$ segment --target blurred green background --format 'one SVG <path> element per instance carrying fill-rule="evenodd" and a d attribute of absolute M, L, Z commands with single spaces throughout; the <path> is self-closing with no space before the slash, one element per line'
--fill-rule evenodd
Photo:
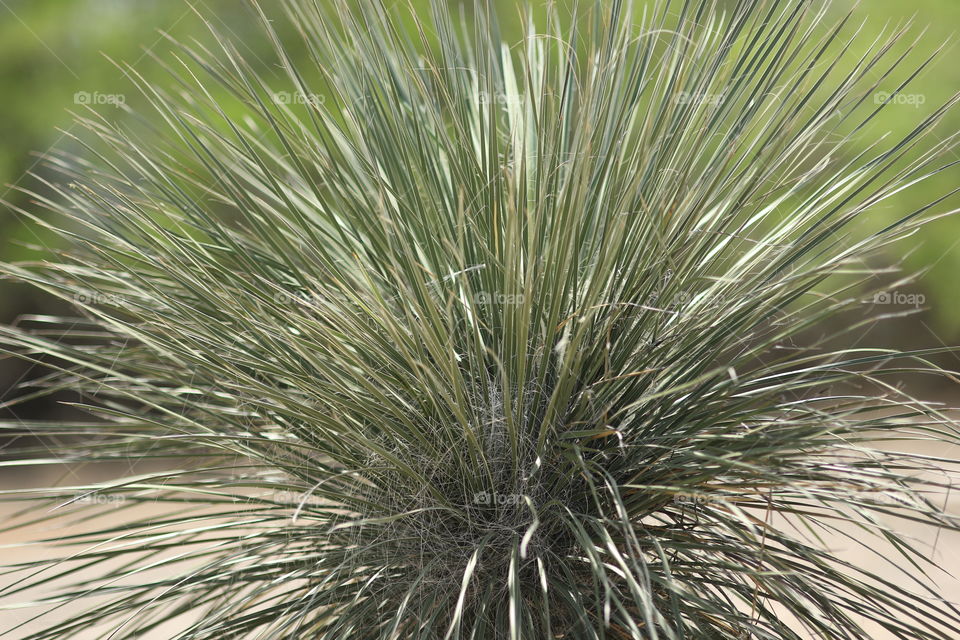
<path fill-rule="evenodd" d="M 168 75 L 153 56 L 171 62 L 172 38 L 184 43 L 210 34 L 204 18 L 255 61 L 271 49 L 252 10 L 244 0 L 85 0 L 0 0 L 0 237 L 0 261 L 40 260 L 46 251 L 58 248 L 56 237 L 16 210 L 21 208 L 42 216 L 42 212 L 21 189 L 44 193 L 42 177 L 51 173 L 45 155 L 51 148 L 82 155 L 83 149 L 73 137 L 82 128 L 73 124 L 74 113 L 83 113 L 89 104 L 109 120 L 131 120 L 144 103 L 130 81 L 114 62 L 130 62 L 137 72 L 154 81 L 168 83 Z M 19 383 L 36 376 L 25 363 L 10 359 L 0 359 L 0 419 L 64 418 L 71 410 L 56 401 L 73 399 L 66 394 L 8 407 L 4 403 L 23 395 L 15 389 Z M 32 289 L 0 280 L 0 323 L 14 323 L 28 314 L 71 314 L 70 309 L 54 299 Z M 268 75 L 277 72 L 265 62 L 260 71 Z"/>
<path fill-rule="evenodd" d="M 68 0 L 0 0 L 0 186 L 0 260 L 12 261 L 38 258 L 46 248 L 56 247 L 53 237 L 14 209 L 19 208 L 41 213 L 15 186 L 42 191 L 42 183 L 30 173 L 45 174 L 44 153 L 53 147 L 80 153 L 81 147 L 72 139 L 72 111 L 80 111 L 89 102 L 110 120 L 133 117 L 114 103 L 121 101 L 134 112 L 139 104 L 136 91 L 110 59 L 131 62 L 148 80 L 169 83 L 161 66 L 151 56 L 155 54 L 169 61 L 171 46 L 162 31 L 181 41 L 207 37 L 207 29 L 194 7 L 252 60 L 263 60 L 262 72 L 281 76 L 270 60 L 269 46 L 246 0 Z M 850 148 L 851 153 L 870 144 L 885 132 L 902 135 L 960 89 L 955 30 L 960 23 L 960 3 L 956 0 L 871 0 L 858 6 L 854 28 L 866 19 L 865 31 L 878 36 L 913 17 L 919 42 L 904 68 L 890 80 L 891 89 L 930 53 L 943 46 L 943 52 L 915 80 L 906 93 L 923 98 L 890 106 L 872 128 Z M 913 347 L 956 343 L 960 333 L 960 298 L 956 275 L 960 272 L 960 218 L 948 218 L 930 225 L 908 245 L 892 248 L 889 263 L 903 260 L 906 271 L 927 270 L 905 293 L 925 295 L 927 311 L 908 324 L 894 323 L 875 336 L 884 346 Z M 33 291 L 0 280 L 0 322 L 11 323 L 26 314 L 66 312 L 60 304 Z M 874 216 L 891 219 L 960 186 L 960 165 L 949 169 L 920 189 L 913 189 L 875 211 Z M 0 414 L 51 417 L 64 410 L 49 402 L 6 408 L 2 405 L 18 381 L 30 376 L 24 364 L 0 359 Z M 516 38 L 520 29 L 516 2 L 497 2 L 507 39 Z M 960 110 L 954 110 L 937 131 L 943 139 L 960 131 Z M 853 6 L 852 0 L 839 0 L 832 8 L 838 15 Z M 959 206 L 956 198 L 941 205 L 943 210 Z M 278 4 L 270 0 L 262 4 L 270 11 Z M 943 364 L 960 368 L 960 360 Z M 947 160 L 960 162 L 960 156 L 953 154 Z"/>

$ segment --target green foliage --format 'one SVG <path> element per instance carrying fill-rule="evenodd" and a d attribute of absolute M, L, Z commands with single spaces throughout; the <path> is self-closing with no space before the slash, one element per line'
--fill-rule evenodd
<path fill-rule="evenodd" d="M 950 480 L 919 473 L 952 461 L 878 450 L 876 442 L 902 438 L 958 442 L 957 428 L 940 409 L 902 393 L 894 384 L 905 371 L 944 375 L 925 359 L 936 353 L 793 345 L 793 338 L 863 304 L 854 282 L 875 276 L 865 261 L 944 211 L 940 203 L 878 223 L 871 214 L 912 184 L 937 176 L 952 145 L 929 135 L 957 100 L 953 97 L 900 139 L 876 140 L 851 160 L 842 152 L 891 105 L 872 101 L 892 66 L 899 34 L 869 43 L 870 56 L 836 46 L 845 27 L 808 2 L 741 2 L 724 15 L 701 3 L 659 3 L 633 15 L 622 2 L 598 3 L 565 21 L 550 9 L 514 47 L 503 45 L 495 16 L 478 2 L 472 29 L 437 2 L 431 15 L 396 18 L 379 2 L 353 9 L 292 0 L 285 5 L 309 52 L 310 65 L 297 64 L 265 15 L 262 21 L 288 76 L 283 89 L 263 80 L 227 37 L 179 48 L 173 88 L 138 79 L 158 131 L 145 139 L 91 112 L 80 120 L 96 139 L 85 158 L 58 157 L 54 199 L 37 196 L 73 249 L 45 262 L 4 266 L 4 273 L 75 303 L 83 318 L 35 318 L 21 327 L 0 329 L 0 346 L 21 358 L 52 360 L 59 373 L 36 382 L 38 394 L 66 386 L 83 392 L 95 423 L 27 426 L 49 436 L 83 436 L 62 446 L 57 462 L 164 459 L 177 468 L 90 485 L 5 494 L 10 499 L 46 496 L 62 505 L 39 520 L 79 519 L 86 531 L 56 540 L 74 552 L 8 568 L 22 578 L 0 592 L 4 598 L 62 586 L 80 566 L 96 573 L 37 601 L 46 606 L 98 597 L 98 605 L 29 638 L 68 638 L 109 621 L 114 638 L 138 638 L 193 610 L 177 638 L 795 639 L 804 631 L 823 638 L 866 639 L 865 617 L 903 638 L 937 640 L 960 631 L 960 611 L 933 593 L 924 577 L 931 561 L 879 518 L 886 513 L 956 531 L 960 523 L 930 500 Z M 891 583 L 872 568 L 849 566 L 816 543 L 824 532 L 887 543 L 909 569 L 909 580 Z M 121 525 L 98 525 L 106 503 L 128 516 Z M 145 504 L 170 506 L 167 517 L 137 514 Z M 37 464 L 50 455 L 34 450 L 16 465 Z M 841 340 L 873 319 L 845 327 Z"/>
<path fill-rule="evenodd" d="M 126 60 L 142 72 L 159 79 L 160 75 L 151 63 L 151 53 L 163 44 L 165 32 L 186 38 L 204 29 L 191 4 L 161 0 L 138 0 L 134 2 L 107 0 L 5 0 L 0 7 L 0 91 L 3 97 L 0 113 L 0 200 L 24 204 L 10 184 L 30 184 L 29 171 L 42 171 L 42 157 L 50 148 L 69 148 L 71 140 L 63 131 L 73 131 L 70 112 L 85 108 L 80 95 L 122 96 L 124 103 L 103 105 L 103 115 L 112 120 L 126 120 L 140 106 L 128 80 L 111 59 Z M 9 208 L 0 205 L 0 232 L 6 241 L 0 247 L 0 259 L 19 260 L 40 254 L 31 248 L 53 246 L 57 238 L 15 216 Z M 201 0 L 193 4 L 214 15 L 217 26 L 239 40 L 249 37 L 255 30 L 253 15 L 244 4 L 228 0 Z M 245 50 L 253 58 L 270 48 L 257 45 L 253 39 L 254 46 Z"/>

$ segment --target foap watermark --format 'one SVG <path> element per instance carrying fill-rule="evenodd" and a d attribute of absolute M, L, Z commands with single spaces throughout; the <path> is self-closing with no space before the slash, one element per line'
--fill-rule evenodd
<path fill-rule="evenodd" d="M 126 502 L 126 497 L 123 495 L 115 494 L 93 493 L 87 493 L 76 496 L 71 502 L 78 504 L 116 505 Z"/>
<path fill-rule="evenodd" d="M 647 299 L 646 306 L 658 309 L 664 309 L 675 310 L 689 306 L 696 303 L 698 307 L 716 307 L 724 305 L 726 301 L 723 296 L 707 293 L 699 293 L 687 291 L 679 291 L 672 294 L 662 294 L 655 292 L 649 295 Z"/>
<path fill-rule="evenodd" d="M 473 494 L 473 503 L 480 505 L 488 505 L 507 506 L 520 504 L 523 500 L 523 494 L 507 494 L 495 492 L 483 491 Z"/>
<path fill-rule="evenodd" d="M 701 493 L 678 493 L 673 496 L 673 501 L 675 504 L 688 505 L 703 505 L 716 503 L 722 501 L 719 496 Z"/>
<path fill-rule="evenodd" d="M 319 106 L 325 103 L 326 96 L 322 94 L 295 92 L 274 92 L 272 98 L 274 103 L 288 105 L 293 104 Z"/>
<path fill-rule="evenodd" d="M 926 103 L 926 98 L 925 94 L 916 94 L 894 93 L 881 91 L 874 94 L 874 103 L 879 105 L 882 104 L 908 105 L 917 108 Z"/>
<path fill-rule="evenodd" d="M 902 506 L 910 507 L 915 505 L 915 501 L 908 495 L 895 489 L 887 490 L 876 489 L 872 490 L 864 490 L 855 492 L 851 497 L 853 501 L 859 502 L 863 502 L 877 506 L 897 507 Z"/>
<path fill-rule="evenodd" d="M 525 101 L 524 96 L 515 94 L 511 95 L 496 93 L 492 94 L 485 91 L 480 91 L 477 98 L 479 104 L 484 105 L 490 104 L 507 105 L 522 105 Z"/>
<path fill-rule="evenodd" d="M 725 94 L 721 93 L 691 92 L 681 92 L 675 97 L 676 104 L 687 105 L 708 105 L 715 106 L 719 104 L 723 101 Z"/>
<path fill-rule="evenodd" d="M 124 94 L 109 94 L 98 92 L 77 91 L 74 95 L 74 104 L 81 105 L 108 105 L 119 106 L 126 104 L 126 98 Z"/>
<path fill-rule="evenodd" d="M 509 294 L 498 292 L 490 292 L 482 291 L 474 294 L 474 303 L 478 305 L 496 304 L 499 305 L 516 305 L 523 304 L 526 299 L 524 294 L 515 293 Z"/>
<path fill-rule="evenodd" d="M 276 304 L 284 306 L 311 307 L 316 307 L 321 305 L 326 299 L 322 294 L 314 292 L 278 292 L 273 295 L 273 300 Z"/>
<path fill-rule="evenodd" d="M 98 305 L 121 306 L 125 305 L 125 298 L 119 295 L 100 292 L 88 291 L 79 291 L 73 294 L 73 302 L 82 305 Z"/>
<path fill-rule="evenodd" d="M 917 293 L 906 293 L 894 290 L 895 291 L 886 291 L 876 292 L 871 301 L 873 305 L 879 305 L 913 306 L 917 308 L 925 304 L 926 300 L 925 294 Z"/>
<path fill-rule="evenodd" d="M 725 298 L 719 294 L 709 293 L 699 293 L 687 291 L 679 291 L 671 298 L 671 306 L 676 307 L 681 307 L 697 303 L 705 307 L 716 307 L 723 306 L 727 302 Z"/>
<path fill-rule="evenodd" d="M 287 490 L 285 491 L 277 491 L 271 495 L 271 499 L 274 503 L 291 506 L 298 507 L 310 505 L 318 506 L 323 504 L 322 499 L 310 492 L 299 492 Z"/>

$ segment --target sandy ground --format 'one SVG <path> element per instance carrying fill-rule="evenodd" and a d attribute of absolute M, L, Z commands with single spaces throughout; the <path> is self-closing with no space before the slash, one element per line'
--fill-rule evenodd
<path fill-rule="evenodd" d="M 69 524 L 74 518 L 59 518 L 54 522 L 36 522 L 9 532 L 0 530 L 0 566 L 43 559 L 54 553 L 58 556 L 65 555 L 62 548 L 54 552 L 55 547 L 41 544 L 20 545 L 84 532 L 90 529 L 90 523 L 78 522 Z M 19 640 L 70 616 L 87 610 L 98 605 L 96 601 L 87 598 L 85 602 L 68 602 L 54 606 L 17 608 L 10 610 L 0 610 L 0 640 Z M 108 480 L 122 475 L 119 469 L 71 470 L 61 474 L 54 466 L 29 476 L 8 471 L 0 476 L 0 489 L 8 490 L 42 486 L 67 486 Z M 160 518 L 171 510 L 168 506 L 139 505 L 118 511 L 112 503 L 97 506 L 96 511 L 104 515 L 96 521 L 96 526 L 119 524 L 134 516 L 138 518 Z M 36 511 L 25 518 L 21 512 L 31 506 L 29 502 L 0 502 L 0 529 L 6 529 L 9 524 L 36 520 L 44 511 Z M 58 589 L 48 586 L 42 589 L 33 589 L 20 593 L 14 598 L 0 598 L 0 604 L 5 606 L 13 602 L 28 602 L 31 598 L 48 597 L 57 593 Z M 149 635 L 139 636 L 144 640 L 169 640 L 185 623 L 181 620 L 174 624 L 165 625 Z M 82 640 L 105 639 L 116 624 L 106 624 L 101 628 L 73 637 Z M 25 576 L 23 572 L 12 575 L 2 572 L 0 576 L 0 590 Z M 79 571 L 73 578 L 82 578 L 96 576 L 98 569 Z M 143 574 L 143 579 L 149 580 L 159 575 L 155 572 Z"/>
<path fill-rule="evenodd" d="M 887 518 L 885 522 L 913 538 L 918 546 L 927 551 L 939 569 L 933 569 L 933 577 L 940 592 L 951 601 L 960 603 L 960 580 L 950 576 L 960 576 L 960 533 L 939 532 L 932 528 Z M 845 560 L 878 572 L 899 584 L 906 584 L 911 579 L 892 567 L 888 567 L 875 552 L 887 557 L 897 557 L 894 553 L 872 539 L 860 536 L 851 541 L 839 536 L 827 539 L 826 544 Z M 62 618 L 72 612 L 78 612 L 89 606 L 89 602 L 83 605 L 68 603 L 48 610 L 40 621 L 32 619 L 42 611 L 35 608 L 0 611 L 0 639 L 19 640 L 48 623 Z M 0 533 L 0 565 L 43 557 L 49 550 L 39 546 L 25 547 L 10 546 L 22 542 L 69 534 L 73 530 L 60 527 L 51 528 L 50 523 L 40 523 L 12 532 Z M 29 478 L 7 474 L 0 476 L 0 488 L 6 489 L 37 485 L 55 478 Z M 147 636 L 142 636 L 140 640 L 167 640 L 174 635 L 176 625 L 170 625 Z M 960 489 L 951 495 L 945 494 L 943 498 L 951 512 L 960 514 Z M 18 505 L 0 502 L 0 523 L 9 523 Z M 868 620 L 866 625 L 876 640 L 891 640 L 895 637 Z M 960 459 L 960 447 L 952 452 L 941 447 L 928 453 Z M 82 636 L 83 640 L 108 637 L 104 629 Z M 0 572 L 0 588 L 10 584 L 11 577 Z M 151 507 L 136 507 L 148 513 Z M 158 516 L 162 512 L 155 507 Z"/>

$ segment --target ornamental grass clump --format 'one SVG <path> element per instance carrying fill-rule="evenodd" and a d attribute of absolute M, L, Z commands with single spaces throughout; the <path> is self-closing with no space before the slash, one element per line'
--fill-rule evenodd
<path fill-rule="evenodd" d="M 42 619 L 69 603 L 70 615 L 37 630 L 11 629 L 7 636 L 38 640 L 88 637 L 210 639 L 869 639 L 877 628 L 903 639 L 942 640 L 960 634 L 960 610 L 937 595 L 930 552 L 894 526 L 904 519 L 955 532 L 960 526 L 937 496 L 949 486 L 953 460 L 890 451 L 885 440 L 960 442 L 948 412 L 900 390 L 903 374 L 948 375 L 929 360 L 938 349 L 907 353 L 855 345 L 876 311 L 867 304 L 883 249 L 946 211 L 944 200 L 877 218 L 893 196 L 946 169 L 953 143 L 930 132 L 956 100 L 929 111 L 904 138 L 857 142 L 901 90 L 902 29 L 871 42 L 849 35 L 857 27 L 821 4 L 789 0 L 738 3 L 725 14 L 707 2 L 584 3 L 569 16 L 551 4 L 523 6 L 525 36 L 505 43 L 487 2 L 460 12 L 435 2 L 428 16 L 365 1 L 357 5 L 289 0 L 283 8 L 302 41 L 291 43 L 262 11 L 263 32 L 274 42 L 281 75 L 259 73 L 228 38 L 182 45 L 164 62 L 173 80 L 152 84 L 125 66 L 149 103 L 149 134 L 89 111 L 79 115 L 89 153 L 56 156 L 29 212 L 59 231 L 71 247 L 40 262 L 3 266 L 3 274 L 75 303 L 77 318 L 30 317 L 0 332 L 5 352 L 53 368 L 25 397 L 70 388 L 91 417 L 75 424 L 4 424 L 7 433 L 44 438 L 7 465 L 124 462 L 131 474 L 108 481 L 5 494 L 9 500 L 47 498 L 34 517 L 73 528 L 48 534 L 60 553 L 7 566 L 0 597 L 7 604 L 33 600 Z M 879 560 L 857 567 L 830 551 L 836 539 L 873 548 Z M 879 566 L 901 566 L 897 579 Z"/>

